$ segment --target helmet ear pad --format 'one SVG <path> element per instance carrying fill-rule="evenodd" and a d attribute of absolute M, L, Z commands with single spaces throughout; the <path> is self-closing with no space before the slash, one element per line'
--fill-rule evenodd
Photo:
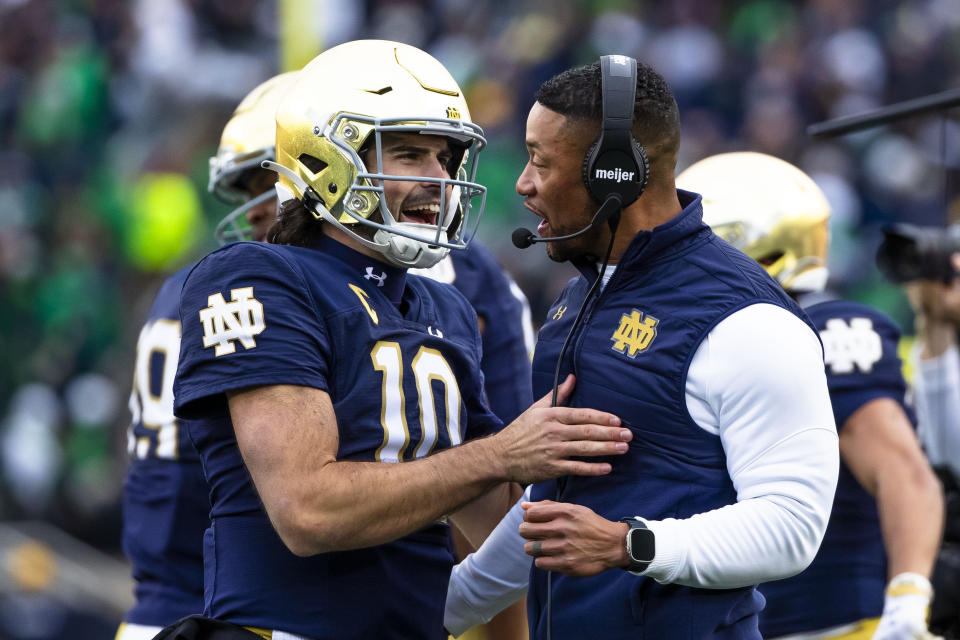
<path fill-rule="evenodd" d="M 601 144 L 603 140 L 602 134 L 589 148 L 585 155 L 581 170 L 582 179 L 588 193 L 596 203 L 601 204 L 611 192 L 617 192 L 620 196 L 623 207 L 629 206 L 643 193 L 648 183 L 650 170 L 649 163 L 644 147 L 630 135 L 632 157 L 636 173 L 635 180 L 619 182 L 612 188 L 609 181 L 605 180 L 601 181 L 595 179 L 594 169 L 597 165 L 601 156 L 610 156 L 609 160 L 613 160 L 622 166 L 626 166 L 622 159 L 627 155 L 618 149 L 607 149 L 601 155 Z"/>

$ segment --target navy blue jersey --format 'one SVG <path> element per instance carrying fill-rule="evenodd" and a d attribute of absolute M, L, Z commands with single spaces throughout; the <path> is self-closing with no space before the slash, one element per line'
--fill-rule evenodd
<path fill-rule="evenodd" d="M 839 478 L 829 525 L 817 556 L 804 572 L 791 578 L 761 585 L 761 590 L 768 604 L 761 615 L 761 631 L 767 637 L 827 628 L 881 615 L 887 576 L 886 558 L 875 499 L 857 481 L 841 458 Z M 912 422 L 914 413 L 905 405 L 906 388 L 897 351 L 900 332 L 890 319 L 877 311 L 857 302 L 827 301 L 804 309 L 819 331 L 823 345 L 827 379 L 837 427 L 841 433 L 847 419 L 862 406 L 876 398 L 890 398 L 901 404 Z"/>
<path fill-rule="evenodd" d="M 487 400 L 491 408 L 505 424 L 509 424 L 533 403 L 530 359 L 534 341 L 531 314 L 526 298 L 518 286 L 500 266 L 489 251 L 474 239 L 465 251 L 452 251 L 449 257 L 430 269 L 412 271 L 440 281 L 453 284 L 468 300 L 483 324 L 482 340 L 483 356 L 481 363 Z"/>
<path fill-rule="evenodd" d="M 190 442 L 184 423 L 174 417 L 173 385 L 180 348 L 179 298 L 182 286 L 190 267 L 170 277 L 161 287 L 139 336 L 130 406 L 133 418 L 128 433 L 130 463 L 124 485 L 123 506 L 123 549 L 132 564 L 136 587 L 136 605 L 125 617 L 126 621 L 142 625 L 164 626 L 184 616 L 203 611 L 202 574 L 202 537 L 208 523 L 209 501 L 198 455 Z"/>
<path fill-rule="evenodd" d="M 314 638 L 442 638 L 443 606 L 452 559 L 446 525 L 435 525 L 384 545 L 353 551 L 320 554 L 305 559 L 291 554 L 272 528 L 239 453 L 226 402 L 225 391 L 259 385 L 296 384 L 327 391 L 339 421 L 339 460 L 394 462 L 412 460 L 502 427 L 483 399 L 479 362 L 481 355 L 476 314 L 453 287 L 388 267 L 325 237 L 314 249 L 239 242 L 209 254 L 190 274 L 181 299 L 183 338 L 175 391 L 177 415 L 198 419 L 189 425 L 211 487 L 212 521 L 204 539 L 206 615 L 260 628 L 278 629 Z"/>

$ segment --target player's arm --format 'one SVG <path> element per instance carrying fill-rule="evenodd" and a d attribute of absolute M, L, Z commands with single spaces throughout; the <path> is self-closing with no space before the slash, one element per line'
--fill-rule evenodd
<path fill-rule="evenodd" d="M 466 504 L 456 511 L 450 514 L 450 519 L 473 550 L 479 547 L 523 493 L 523 487 L 514 482 L 497 484 L 492 489 Z"/>
<path fill-rule="evenodd" d="M 495 436 L 486 437 L 412 462 L 396 463 L 337 461 L 339 431 L 331 400 L 326 392 L 306 386 L 273 385 L 256 387 L 228 393 L 229 408 L 241 454 L 273 524 L 286 545 L 296 554 L 305 556 L 330 551 L 361 548 L 388 542 L 418 529 L 448 514 L 505 480 L 529 483 L 563 475 L 603 475 L 612 469 L 609 463 L 572 460 L 581 456 L 605 456 L 624 452 L 631 435 L 613 415 L 595 410 L 550 407 L 547 395 Z M 574 385 L 572 376 L 561 387 L 564 398 Z"/>
<path fill-rule="evenodd" d="M 888 561 L 888 572 L 891 577 L 904 572 L 913 572 L 929 577 L 938 550 L 943 522 L 943 499 L 940 486 L 921 450 L 908 419 L 899 404 L 891 398 L 877 398 L 862 406 L 848 418 L 840 433 L 840 450 L 842 458 L 861 485 L 876 498 Z"/>
<path fill-rule="evenodd" d="M 840 434 L 840 450 L 843 460 L 861 485 L 876 498 L 888 564 L 888 574 L 891 580 L 887 589 L 884 610 L 875 638 L 927 637 L 926 614 L 932 594 L 929 579 L 938 551 L 944 518 L 944 505 L 941 487 L 923 454 L 904 411 L 894 399 L 884 397 L 870 400 L 847 418 Z"/>

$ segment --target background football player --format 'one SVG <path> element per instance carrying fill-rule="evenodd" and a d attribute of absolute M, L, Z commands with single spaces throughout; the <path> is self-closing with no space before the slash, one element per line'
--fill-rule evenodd
<path fill-rule="evenodd" d="M 203 576 L 202 537 L 209 524 L 209 490 L 203 477 L 200 460 L 181 421 L 174 417 L 173 385 L 180 345 L 179 301 L 183 283 L 193 264 L 169 277 L 161 287 L 139 336 L 130 407 L 133 416 L 128 435 L 130 462 L 124 486 L 123 547 L 132 564 L 137 603 L 125 616 L 116 640 L 150 639 L 163 627 L 187 615 L 203 611 Z M 218 225 L 216 237 L 222 243 L 238 240 L 262 240 L 276 218 L 275 173 L 262 168 L 260 161 L 274 159 L 274 112 L 284 90 L 292 83 L 295 73 L 285 73 L 274 77 L 255 88 L 242 100 L 223 129 L 217 155 L 210 159 L 210 190 L 224 201 L 241 204 Z"/>
<path fill-rule="evenodd" d="M 830 523 L 817 557 L 805 571 L 795 577 L 760 585 L 767 602 L 759 624 L 764 637 L 874 639 L 930 638 L 926 618 L 931 596 L 930 576 L 940 540 L 944 508 L 941 489 L 914 435 L 911 411 L 903 403 L 906 389 L 897 352 L 900 331 L 887 316 L 859 302 L 829 300 L 804 307 L 820 332 L 830 393 L 839 434 L 841 469 Z M 692 165 L 677 178 L 678 186 L 703 193 L 704 219 L 717 233 L 760 263 L 793 296 L 823 291 L 827 281 L 827 262 L 829 203 L 814 181 L 796 167 L 768 155 L 747 152 L 715 155 Z"/>

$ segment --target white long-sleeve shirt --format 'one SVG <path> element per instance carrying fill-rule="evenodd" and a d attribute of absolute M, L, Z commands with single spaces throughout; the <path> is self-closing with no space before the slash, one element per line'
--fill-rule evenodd
<path fill-rule="evenodd" d="M 918 418 L 918 437 L 932 466 L 948 466 L 956 478 L 960 480 L 960 353 L 955 345 L 938 357 L 927 359 L 919 359 L 918 349 L 914 351 L 915 371 L 914 391 Z"/>
<path fill-rule="evenodd" d="M 821 344 L 812 329 L 791 313 L 773 304 L 755 304 L 733 313 L 715 326 L 697 349 L 689 369 L 686 385 L 686 404 L 691 416 L 702 429 L 720 437 L 726 456 L 727 469 L 737 493 L 737 503 L 684 519 L 645 520 L 657 540 L 654 560 L 643 574 L 661 582 L 705 588 L 732 588 L 788 577 L 804 569 L 816 554 L 827 525 L 836 486 L 839 464 L 838 440 L 825 377 Z M 524 540 L 517 531 L 524 514 L 518 501 L 480 548 L 454 568 L 448 591 L 445 624 L 454 636 L 488 619 L 526 593 L 531 560 L 523 551 Z"/>

